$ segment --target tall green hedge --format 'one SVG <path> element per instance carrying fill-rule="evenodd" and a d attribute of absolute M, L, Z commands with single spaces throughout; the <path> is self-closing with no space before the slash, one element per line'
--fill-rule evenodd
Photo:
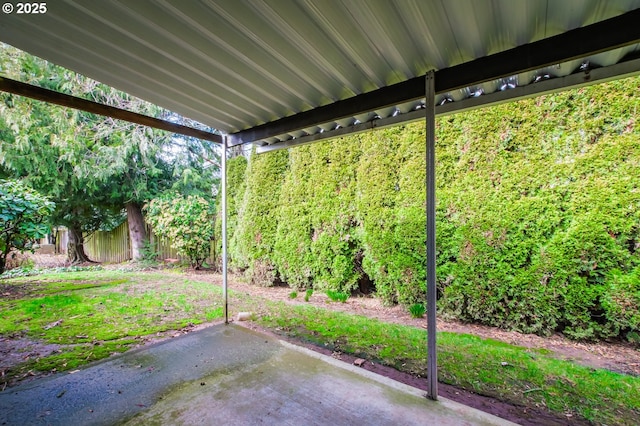
<path fill-rule="evenodd" d="M 635 127 L 634 112 L 640 103 L 636 97 L 640 80 L 635 78 L 503 105 L 439 120 L 438 133 L 443 174 L 439 182 L 439 209 L 447 212 L 437 224 L 446 232 L 438 237 L 447 254 L 439 257 L 439 281 L 444 291 L 440 304 L 443 312 L 459 319 L 543 334 L 559 330 L 574 338 L 602 338 L 637 331 L 638 317 L 627 313 L 640 305 L 640 284 L 625 287 L 625 315 L 619 314 L 620 306 L 609 296 L 619 290 L 620 282 L 629 282 L 640 261 L 638 250 L 640 218 L 640 200 L 638 166 L 640 158 L 639 134 Z"/>
<path fill-rule="evenodd" d="M 640 339 L 640 145 L 640 134 L 635 119 L 640 102 L 640 78 L 633 78 L 454 115 L 437 119 L 437 215 L 439 308 L 442 314 L 459 319 L 540 334 L 561 331 L 574 338 L 596 339 L 617 336 Z M 282 152 L 252 156 L 246 171 L 246 187 L 233 240 L 238 242 L 234 259 L 252 275 L 257 263 L 272 272 L 268 279 L 279 277 L 293 287 L 353 290 L 361 280 L 372 279 L 378 296 L 385 302 L 408 304 L 424 299 L 425 264 L 425 144 L 424 125 L 419 123 L 362 134 Z"/>
<path fill-rule="evenodd" d="M 355 289 L 362 275 L 362 270 L 357 266 L 362 257 L 359 226 L 356 217 L 356 171 L 353 165 L 358 163 L 361 150 L 358 144 L 344 144 L 340 140 L 292 150 L 290 154 L 290 169 L 285 178 L 281 193 L 276 248 L 274 258 L 281 277 L 293 287 L 298 288 L 314 287 L 321 290 L 350 291 Z"/>
<path fill-rule="evenodd" d="M 247 166 L 247 159 L 243 156 L 238 156 L 227 160 L 227 178 L 228 182 L 227 203 L 227 224 L 229 261 L 232 266 L 236 265 L 235 255 L 238 251 L 237 242 L 237 238 L 239 235 L 236 231 L 238 224 L 238 213 L 244 199 L 246 184 L 245 177 Z M 215 246 L 216 261 L 220 261 L 222 250 L 222 194 L 219 190 L 216 201 Z"/>
<path fill-rule="evenodd" d="M 399 303 L 408 304 L 425 299 L 425 199 L 425 135 L 424 126 L 411 125 L 397 127 L 361 135 L 363 153 L 358 168 L 358 212 L 362 228 L 364 253 L 364 270 L 375 282 L 377 293 L 385 303 Z"/>
<path fill-rule="evenodd" d="M 312 287 L 313 279 L 312 265 L 315 260 L 311 253 L 311 240 L 313 233 L 312 215 L 314 210 L 311 200 L 313 196 L 313 189 L 309 183 L 309 174 L 307 170 L 311 162 L 310 146 L 303 146 L 298 149 L 289 151 L 289 173 L 285 176 L 280 195 L 275 247 L 273 259 L 282 280 L 295 289 L 303 289 Z"/>
<path fill-rule="evenodd" d="M 273 253 L 276 242 L 276 234 L 278 223 L 279 202 L 281 187 L 288 168 L 288 152 L 284 150 L 266 155 L 256 155 L 253 150 L 245 175 L 245 189 L 243 199 L 238 211 L 238 217 L 237 228 L 231 237 L 230 254 L 236 266 L 248 270 L 247 274 L 253 283 L 265 286 L 272 285 L 277 276 L 273 257 Z"/>

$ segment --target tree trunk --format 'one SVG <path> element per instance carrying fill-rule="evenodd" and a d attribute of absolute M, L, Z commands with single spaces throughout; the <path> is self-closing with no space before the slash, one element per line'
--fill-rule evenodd
<path fill-rule="evenodd" d="M 54 248 L 54 254 L 59 254 L 59 251 L 57 243 L 57 232 L 55 229 L 50 235 L 50 242 L 53 244 Z"/>
<path fill-rule="evenodd" d="M 87 262 L 92 262 L 86 254 L 84 250 L 84 238 L 81 229 L 77 227 L 70 226 L 68 229 L 68 234 L 69 238 L 68 243 L 68 258 L 72 264 L 77 264 Z"/>
<path fill-rule="evenodd" d="M 6 259 L 7 253 L 0 253 L 0 275 L 5 272 L 6 263 Z"/>
<path fill-rule="evenodd" d="M 127 203 L 126 206 L 128 225 L 130 238 L 131 256 L 133 260 L 141 260 L 143 257 L 143 250 L 144 246 L 147 241 L 147 235 L 141 207 L 138 203 Z"/>

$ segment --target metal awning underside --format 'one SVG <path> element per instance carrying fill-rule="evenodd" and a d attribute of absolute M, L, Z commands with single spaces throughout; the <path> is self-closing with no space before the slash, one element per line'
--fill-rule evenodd
<path fill-rule="evenodd" d="M 435 69 L 436 101 L 442 113 L 637 73 L 640 68 L 640 0 L 208 0 L 202 0 L 56 0 L 47 2 L 46 14 L 0 14 L 0 40 L 14 46 L 217 129 L 230 135 L 230 145 L 256 142 L 270 149 L 419 118 L 424 104 L 424 74 Z"/>

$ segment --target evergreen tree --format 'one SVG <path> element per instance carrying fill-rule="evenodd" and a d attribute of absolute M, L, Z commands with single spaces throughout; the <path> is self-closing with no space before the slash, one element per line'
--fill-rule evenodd
<path fill-rule="evenodd" d="M 89 261 L 83 249 L 83 234 L 117 225 L 122 219 L 124 210 L 128 218 L 133 259 L 140 258 L 142 248 L 147 237 L 141 207 L 148 200 L 168 190 L 181 191 L 190 194 L 211 196 L 211 189 L 216 181 L 218 160 L 215 148 L 208 143 L 189 138 L 173 137 L 165 132 L 88 113 L 63 108 L 7 94 L 2 94 L 0 133 L 2 140 L 0 147 L 0 168 L 4 175 L 25 179 L 56 202 L 56 210 L 52 219 L 56 224 L 68 226 L 70 238 L 70 258 L 76 262 Z M 186 120 L 155 106 L 3 44 L 0 67 L 6 75 L 21 81 L 151 116 L 180 121 Z"/>

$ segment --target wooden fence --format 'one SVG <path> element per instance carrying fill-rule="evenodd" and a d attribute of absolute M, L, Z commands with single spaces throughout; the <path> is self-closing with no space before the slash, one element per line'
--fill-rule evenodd
<path fill-rule="evenodd" d="M 130 245 L 127 222 L 125 221 L 113 230 L 109 231 L 97 231 L 86 236 L 84 244 L 85 250 L 90 259 L 98 262 L 119 263 L 131 259 Z"/>
<path fill-rule="evenodd" d="M 180 258 L 175 249 L 171 248 L 171 243 L 170 239 L 158 237 L 147 224 L 147 233 L 152 250 L 157 254 L 156 259 L 159 260 Z"/>
<path fill-rule="evenodd" d="M 126 220 L 112 231 L 97 231 L 85 237 L 85 251 L 91 260 L 107 263 L 120 263 L 131 259 L 130 239 L 128 229 L 128 223 Z M 156 254 L 156 260 L 175 259 L 182 259 L 171 246 L 171 241 L 165 238 L 161 238 L 156 235 L 151 228 L 147 224 L 147 234 L 149 239 L 151 251 Z M 214 256 L 212 253 L 206 261 L 210 265 Z"/>

